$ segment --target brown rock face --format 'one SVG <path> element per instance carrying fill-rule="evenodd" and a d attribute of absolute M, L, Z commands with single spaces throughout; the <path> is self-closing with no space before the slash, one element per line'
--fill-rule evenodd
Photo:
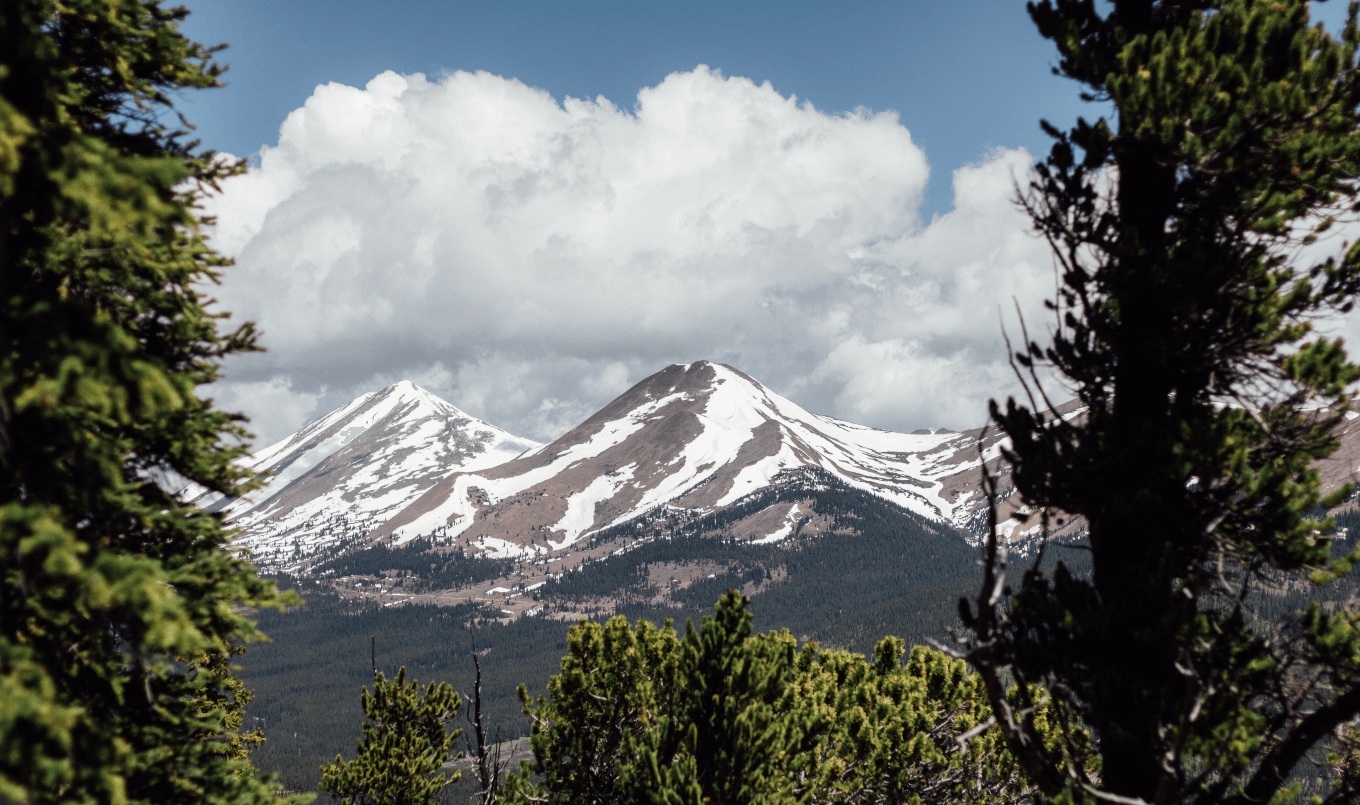
<path fill-rule="evenodd" d="M 362 542 L 367 535 L 454 469 L 492 467 L 540 445 L 517 437 L 472 418 L 445 401 L 407 381 L 364 396 L 318 419 L 295 435 L 256 454 L 252 467 L 273 474 L 265 487 L 241 499 L 218 504 L 241 531 L 236 542 L 251 549 L 257 561 L 273 567 L 291 568 L 298 564 L 293 558 L 352 540 Z"/>
<path fill-rule="evenodd" d="M 573 430 L 545 447 L 513 438 L 406 383 L 357 400 L 257 456 L 258 465 L 279 473 L 271 485 L 248 500 L 230 502 L 229 509 L 260 562 L 279 567 L 303 566 L 292 551 L 299 542 L 303 558 L 382 540 L 399 543 L 422 536 L 498 556 L 540 557 L 558 564 L 592 533 L 662 511 L 690 520 L 723 510 L 767 488 L 785 471 L 817 468 L 850 486 L 887 499 L 919 515 L 960 528 L 981 539 L 988 511 L 980 483 L 983 462 L 997 481 L 999 530 L 1014 544 L 1039 537 L 1039 520 L 1019 521 L 1027 509 L 1000 454 L 1006 440 L 996 431 L 891 433 L 809 413 L 732 367 L 702 361 L 669 367 L 637 384 Z M 783 502 L 731 524 L 728 534 L 746 541 L 778 541 L 794 533 L 821 533 L 825 517 Z M 1360 416 L 1343 424 L 1340 451 L 1318 465 L 1326 492 L 1355 479 L 1360 462 Z M 1056 512 L 1050 524 L 1053 536 L 1072 536 L 1084 531 L 1084 520 Z M 1062 416 L 1080 415 L 1074 401 L 1056 410 Z"/>
<path fill-rule="evenodd" d="M 977 431 L 901 434 L 864 427 L 809 413 L 730 366 L 702 362 L 671 366 L 636 385 L 578 427 L 546 447 L 486 471 L 451 473 L 377 531 L 378 536 L 399 542 L 428 534 L 502 555 L 524 555 L 565 550 L 583 536 L 666 506 L 700 514 L 719 509 L 766 487 L 778 472 L 803 467 L 821 468 L 855 487 L 886 497 L 919 514 L 949 522 L 966 522 L 981 502 L 963 479 L 978 468 Z M 771 534 L 784 529 L 782 518 L 771 518 Z M 995 454 L 995 439 L 987 446 Z"/>

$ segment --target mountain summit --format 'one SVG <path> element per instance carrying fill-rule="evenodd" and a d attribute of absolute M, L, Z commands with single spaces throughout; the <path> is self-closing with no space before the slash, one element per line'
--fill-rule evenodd
<path fill-rule="evenodd" d="M 562 551 L 587 534 L 623 523 L 663 507 L 686 510 L 698 516 L 723 508 L 770 485 L 783 472 L 807 468 L 822 469 L 855 488 L 874 493 L 933 521 L 966 522 L 978 500 L 956 477 L 979 465 L 975 434 L 949 432 L 900 434 L 857 425 L 810 413 L 730 366 L 701 361 L 668 367 L 642 381 L 580 425 L 552 443 L 494 468 L 453 472 L 388 522 L 378 533 L 401 543 L 422 535 L 455 538 L 492 555 L 510 556 Z M 788 523 L 773 522 L 770 536 L 790 530 Z"/>
<path fill-rule="evenodd" d="M 493 467 L 541 444 L 520 438 L 472 417 L 442 399 L 406 380 L 361 397 L 321 417 L 292 436 L 254 454 L 247 467 L 273 474 L 264 487 L 236 500 L 221 500 L 209 508 L 224 510 L 233 524 L 242 530 L 237 542 L 250 549 L 266 564 L 287 564 L 283 556 L 339 548 L 363 538 L 451 472 Z"/>
<path fill-rule="evenodd" d="M 994 430 L 890 432 L 813 414 L 730 366 L 703 361 L 668 367 L 638 383 L 584 422 L 548 445 L 538 445 L 478 421 L 412 383 L 400 383 L 352 401 L 253 457 L 251 466 L 274 474 L 265 487 L 246 497 L 209 506 L 224 509 L 261 566 L 328 579 L 344 595 L 384 602 L 480 603 L 498 617 L 548 611 L 572 618 L 625 599 L 666 607 L 703 592 L 739 586 L 749 594 L 781 581 L 783 573 L 812 572 L 788 558 L 815 547 L 824 560 L 885 550 L 881 558 L 900 557 L 916 579 L 931 577 L 935 563 L 972 571 L 972 548 L 985 532 L 988 510 L 980 485 L 983 459 L 997 483 L 999 529 L 1021 553 L 1037 545 L 1041 521 L 1011 516 L 1026 511 L 1001 454 L 1005 438 Z M 1318 466 L 1328 490 L 1353 477 L 1360 446 L 1360 416 L 1351 415 L 1341 432 L 1342 450 Z M 723 552 L 768 544 L 758 573 Z M 1049 535 L 1062 539 L 1081 536 L 1085 520 L 1058 515 Z M 1075 400 L 1051 412 L 1066 419 L 1082 414 Z"/>

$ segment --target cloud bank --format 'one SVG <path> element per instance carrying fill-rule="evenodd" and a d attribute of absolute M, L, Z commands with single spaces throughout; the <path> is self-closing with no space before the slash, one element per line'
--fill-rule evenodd
<path fill-rule="evenodd" d="M 895 112 L 828 115 L 771 88 L 700 66 L 640 92 L 631 111 L 601 99 L 558 101 L 542 91 L 488 73 L 455 73 L 439 80 L 383 72 L 363 88 L 323 85 L 283 122 L 277 146 L 264 149 L 251 173 L 228 181 L 206 209 L 218 217 L 213 244 L 238 260 L 214 293 L 235 318 L 258 321 L 269 353 L 233 359 L 213 395 L 251 415 L 262 442 L 281 437 L 333 406 L 399 378 L 411 378 L 476 416 L 523 436 L 552 439 L 642 378 L 670 363 L 709 359 L 732 364 L 813 411 L 889 429 L 977 426 L 985 418 L 985 400 L 1013 390 L 1001 337 L 1001 311 L 1022 310 L 1042 327 L 1041 299 L 1053 288 L 1052 261 L 1012 200 L 1033 159 L 1022 150 L 1000 150 L 954 174 L 954 210 L 925 223 L 918 214 L 930 166 Z"/>

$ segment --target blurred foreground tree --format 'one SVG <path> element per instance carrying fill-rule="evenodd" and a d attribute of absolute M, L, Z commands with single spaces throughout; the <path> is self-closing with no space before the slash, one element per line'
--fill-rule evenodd
<path fill-rule="evenodd" d="M 230 660 L 245 653 L 244 647 L 231 645 L 222 653 L 201 652 L 187 662 L 193 673 L 202 677 L 199 692 L 193 699 L 197 706 L 198 715 L 207 717 L 216 711 L 215 717 L 221 717 L 221 733 L 214 733 L 206 738 L 214 743 L 218 753 L 237 761 L 248 761 L 248 753 L 265 741 L 262 730 L 242 732 L 246 708 L 255 695 L 235 674 Z M 235 772 L 238 775 L 254 773 L 248 762 L 243 762 Z"/>
<path fill-rule="evenodd" d="M 1275 798 L 1309 752 L 1360 712 L 1360 624 L 1352 612 L 1324 615 L 1315 607 L 1286 624 L 1262 624 L 1252 616 L 1252 597 L 1292 580 L 1321 584 L 1348 570 L 1357 557 L 1332 557 L 1326 522 L 1310 513 L 1345 499 L 1349 487 L 1323 499 L 1312 464 L 1337 448 L 1334 430 L 1350 407 L 1349 388 L 1360 374 L 1338 341 L 1315 336 L 1312 322 L 1333 311 L 1348 311 L 1360 281 L 1360 248 L 1327 249 L 1320 237 L 1339 219 L 1355 220 L 1360 155 L 1356 6 L 1338 39 L 1311 25 L 1304 0 L 1112 0 L 1046 0 L 1028 5 L 1032 19 L 1060 51 L 1056 72 L 1082 83 L 1086 100 L 1111 104 L 1116 120 L 1080 121 L 1067 133 L 1042 124 L 1056 141 L 1023 201 L 1053 248 L 1060 279 L 1051 345 L 1027 340 L 1014 358 L 1030 399 L 991 407 L 991 417 L 1010 438 L 1014 484 L 1029 506 L 1085 516 L 1094 571 L 1090 580 L 1074 578 L 1062 564 L 1048 577 L 1032 567 L 1013 592 L 1005 583 L 1006 549 L 993 526 L 982 594 L 960 608 L 973 632 L 969 658 L 982 674 L 1010 747 L 1049 797 L 1126 803 L 1265 803 Z M 1026 708 L 1008 706 L 1001 685 L 1005 678 L 1043 686 L 1093 730 L 1104 764 L 1099 778 L 1043 745 Z M 1055 420 L 1041 382 L 1051 369 L 1087 408 L 1081 419 Z M 1332 799 L 1352 802 L 1356 791 L 1336 790 Z"/>
<path fill-rule="evenodd" d="M 199 289 L 226 263 L 205 245 L 194 200 L 239 167 L 216 160 L 163 121 L 173 117 L 171 93 L 219 84 L 212 52 L 177 32 L 187 10 L 162 8 L 155 0 L 5 0 L 0 11 L 0 797 L 19 802 L 275 802 L 274 785 L 251 774 L 239 753 L 221 751 L 235 694 L 229 668 L 230 647 L 259 637 L 241 608 L 280 605 L 282 598 L 245 560 L 229 552 L 222 522 L 166 490 L 191 482 L 225 494 L 240 494 L 248 477 L 230 463 L 242 450 L 226 443 L 245 435 L 237 420 L 195 396 L 195 387 L 214 381 L 223 355 L 255 348 L 250 327 L 223 334 Z"/>

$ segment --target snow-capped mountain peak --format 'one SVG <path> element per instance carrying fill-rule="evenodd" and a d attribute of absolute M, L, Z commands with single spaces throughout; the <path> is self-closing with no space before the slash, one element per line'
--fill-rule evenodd
<path fill-rule="evenodd" d="M 364 395 L 316 420 L 293 435 L 254 454 L 246 465 L 272 475 L 264 487 L 224 506 L 231 523 L 241 529 L 238 542 L 264 557 L 287 553 L 295 543 L 305 550 L 350 536 L 361 538 L 452 471 L 491 468 L 539 446 L 474 418 L 444 400 L 409 381 L 403 381 Z"/>
<path fill-rule="evenodd" d="M 702 513 L 722 508 L 764 487 L 783 471 L 814 466 L 931 519 L 957 521 L 963 496 L 946 479 L 980 463 L 974 435 L 953 432 L 902 434 L 868 428 L 811 413 L 730 366 L 701 361 L 667 367 L 633 387 L 585 422 L 552 443 L 496 468 L 455 473 L 439 483 L 381 529 L 400 542 L 431 533 L 473 541 L 482 549 L 505 555 L 566 549 L 586 534 L 628 521 L 664 505 Z"/>

